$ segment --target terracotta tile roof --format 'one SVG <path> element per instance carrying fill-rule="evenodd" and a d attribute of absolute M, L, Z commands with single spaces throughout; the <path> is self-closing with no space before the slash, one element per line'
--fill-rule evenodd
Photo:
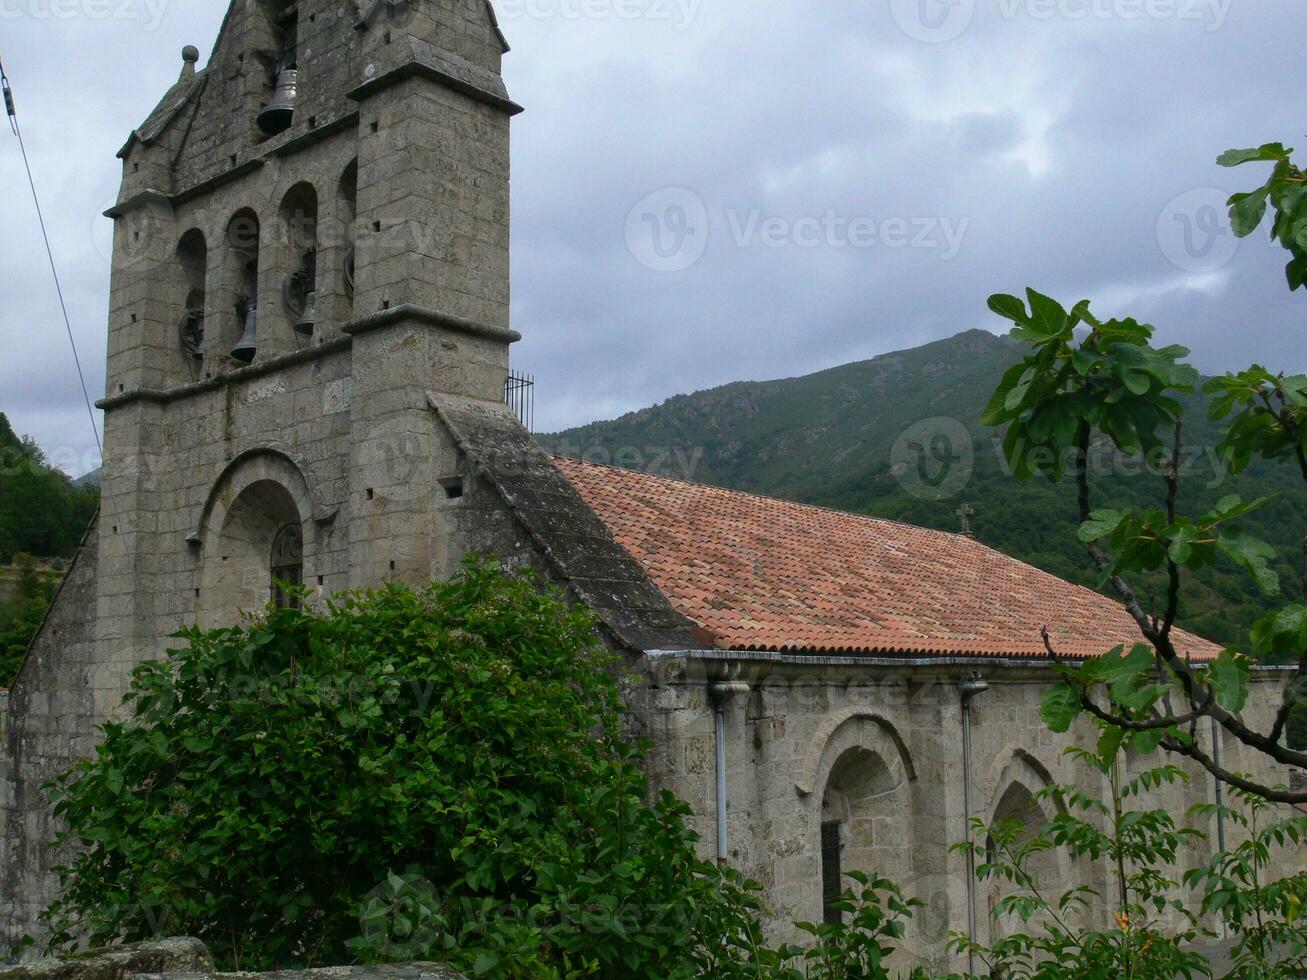
<path fill-rule="evenodd" d="M 554 463 L 679 612 L 701 627 L 721 649 L 904 655 L 973 655 L 1046 657 L 1039 629 L 1047 624 L 1059 653 L 1074 657 L 1099 656 L 1118 644 L 1139 642 L 1137 627 L 1121 606 L 1093 591 L 1063 581 L 963 536 L 558 457 Z M 1177 634 L 1177 647 L 1196 658 L 1214 655 L 1220 648 L 1188 634 Z"/>

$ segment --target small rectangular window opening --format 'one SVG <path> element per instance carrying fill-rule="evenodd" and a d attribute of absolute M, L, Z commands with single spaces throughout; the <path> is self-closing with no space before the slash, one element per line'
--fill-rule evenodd
<path fill-rule="evenodd" d="M 446 498 L 450 500 L 456 500 L 464 497 L 464 486 L 462 478 L 452 478 L 439 481 L 445 493 Z"/>
<path fill-rule="evenodd" d="M 842 890 L 841 846 L 840 839 L 841 824 L 837 822 L 826 822 L 821 825 L 821 861 L 823 917 L 824 924 L 838 924 L 842 922 L 842 912 L 833 906 L 840 901 Z"/>

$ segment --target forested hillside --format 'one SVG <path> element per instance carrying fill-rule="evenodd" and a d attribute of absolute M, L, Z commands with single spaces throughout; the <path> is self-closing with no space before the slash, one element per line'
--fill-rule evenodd
<path fill-rule="evenodd" d="M 1007 473 L 1000 447 L 1001 433 L 977 422 L 1001 375 L 1021 354 L 1015 343 L 982 331 L 969 331 L 951 339 L 794 379 L 740 383 L 681 397 L 617 419 L 540 438 L 548 449 L 595 460 L 948 530 L 959 530 L 961 504 L 974 508 L 974 532 L 983 542 L 1063 577 L 1093 586 L 1098 583 L 1076 538 L 1077 508 L 1071 485 L 1056 486 L 1041 478 L 1018 482 Z M 1281 572 L 1292 583 L 1300 574 L 1296 564 L 1307 527 L 1307 490 L 1297 470 L 1260 464 L 1235 479 L 1214 460 L 1217 427 L 1207 421 L 1203 395 L 1188 400 L 1183 508 L 1198 513 L 1232 491 L 1247 497 L 1279 493 L 1270 506 L 1246 519 L 1247 529 L 1278 546 Z M 1250 579 L 1231 565 L 1210 569 L 1190 595 L 1182 619 L 1186 626 L 1223 643 L 1238 638 L 1268 606 Z M 1103 449 L 1091 465 L 1100 500 L 1161 503 L 1161 481 L 1146 472 L 1143 460 L 1118 459 Z"/>
<path fill-rule="evenodd" d="M 98 504 L 98 488 L 92 485 L 78 486 L 63 473 L 47 465 L 42 451 L 34 442 L 18 438 L 4 414 L 0 412 L 0 687 L 8 686 L 56 588 L 66 561 L 72 556 Z"/>

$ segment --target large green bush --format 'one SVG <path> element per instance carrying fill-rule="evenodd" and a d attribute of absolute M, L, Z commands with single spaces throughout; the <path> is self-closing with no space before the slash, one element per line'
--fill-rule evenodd
<path fill-rule="evenodd" d="M 128 720 L 107 725 L 98 754 L 56 781 L 57 811 L 81 849 L 62 872 L 63 896 L 45 913 L 59 947 L 81 934 L 100 942 L 170 933 L 201 937 L 224 967 L 260 968 L 438 955 L 480 976 L 724 977 L 775 954 L 760 948 L 756 892 L 698 859 L 683 804 L 664 794 L 649 805 L 639 748 L 622 740 L 620 687 L 590 618 L 528 579 L 506 575 L 491 564 L 470 563 L 456 580 L 417 591 L 400 586 L 344 597 L 323 612 L 279 609 L 236 629 L 185 632 L 167 657 L 134 673 Z"/>

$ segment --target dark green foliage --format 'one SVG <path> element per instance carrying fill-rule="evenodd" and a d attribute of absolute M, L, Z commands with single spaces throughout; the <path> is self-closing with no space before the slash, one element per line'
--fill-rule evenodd
<path fill-rule="evenodd" d="M 1185 874 L 1185 883 L 1202 893 L 1202 912 L 1219 915 L 1236 941 L 1232 954 L 1235 967 L 1234 976 L 1282 980 L 1303 976 L 1307 968 L 1307 922 L 1302 915 L 1307 897 L 1307 874 L 1283 874 L 1282 857 L 1287 847 L 1300 848 L 1307 840 L 1307 817 L 1295 810 L 1271 804 L 1255 795 L 1232 788 L 1233 806 L 1203 804 L 1193 809 L 1198 816 L 1213 817 L 1218 813 L 1241 830 L 1242 839 L 1232 850 L 1215 855 L 1207 866 L 1194 869 Z"/>
<path fill-rule="evenodd" d="M 30 641 L 37 631 L 57 586 L 58 573 L 43 573 L 30 555 L 20 554 L 15 556 L 13 569 L 15 579 L 11 590 L 0 594 L 0 687 L 8 687 L 20 668 Z"/>
<path fill-rule="evenodd" d="M 1296 290 L 1307 283 L 1307 176 L 1290 160 L 1294 150 L 1279 143 L 1268 143 L 1255 148 L 1229 150 L 1218 159 L 1218 163 L 1227 167 L 1236 167 L 1249 163 L 1260 162 L 1273 164 L 1272 171 L 1266 182 L 1254 191 L 1234 194 L 1229 201 L 1231 223 L 1236 235 L 1245 237 L 1253 233 L 1261 223 L 1270 206 L 1275 215 L 1271 231 L 1273 241 L 1277 239 L 1292 257 L 1286 267 L 1286 277 L 1290 290 Z"/>
<path fill-rule="evenodd" d="M 63 473 L 47 464 L 44 453 L 34 442 L 17 438 L 4 415 L 0 412 L 0 565 L 8 564 L 19 552 L 47 558 L 72 556 L 98 505 L 98 489 L 93 486 L 77 486 Z"/>
<path fill-rule="evenodd" d="M 134 674 L 128 721 L 106 725 L 98 754 L 57 781 L 57 811 L 84 850 L 62 871 L 63 895 L 45 915 L 60 943 L 81 927 L 97 941 L 144 938 L 158 932 L 199 936 L 225 967 L 263 968 L 424 955 L 447 958 L 477 976 L 722 977 L 771 952 L 761 950 L 757 890 L 697 859 L 685 805 L 666 794 L 649 803 L 638 750 L 622 740 L 619 687 L 588 615 L 489 564 L 469 564 L 458 579 L 417 592 L 401 587 L 345 597 L 322 614 L 283 608 L 241 628 L 186 632 L 166 660 L 141 666 Z"/>
<path fill-rule="evenodd" d="M 920 899 L 906 897 L 896 884 L 885 879 L 876 879 L 861 872 L 852 872 L 847 876 L 855 883 L 832 907 L 841 912 L 841 922 L 817 924 L 797 922 L 800 929 L 812 937 L 814 941 L 806 949 L 786 948 L 780 954 L 787 962 L 798 961 L 800 965 L 775 974 L 776 980 L 854 980 L 889 977 L 890 973 L 886 961 L 906 935 L 907 926 L 916 909 L 925 905 Z M 919 970 L 912 973 L 913 980 L 925 980 L 925 974 Z"/>
<path fill-rule="evenodd" d="M 65 474 L 47 465 L 42 451 L 35 443 L 17 437 L 5 416 L 0 412 L 0 689 L 10 685 L 40 624 L 58 581 L 58 575 L 39 570 L 30 556 L 48 560 L 51 571 L 62 571 L 63 560 L 73 555 L 98 505 L 99 492 L 96 486 L 77 487 Z"/>
<path fill-rule="evenodd" d="M 958 505 L 964 501 L 975 508 L 974 529 L 979 540 L 1070 581 L 1097 588 L 1100 576 L 1086 562 L 1074 493 L 1045 479 L 1015 480 L 1003 449 L 1003 430 L 982 427 L 980 417 L 1002 377 L 1022 355 L 1016 341 L 971 330 L 949 340 L 795 379 L 734 385 L 684 396 L 622 418 L 540 438 L 548 448 L 600 461 L 952 531 L 959 530 Z M 1179 624 L 1223 644 L 1246 640 L 1248 626 L 1276 607 L 1232 559 L 1222 554 L 1187 580 Z M 1235 481 L 1217 450 L 1221 421 L 1207 418 L 1211 397 L 1197 391 L 1175 397 L 1185 412 L 1184 505 L 1190 512 L 1209 513 L 1231 492 Z M 1293 541 L 1307 534 L 1307 491 L 1295 465 L 1254 460 L 1236 481 L 1244 499 L 1272 497 L 1262 509 L 1243 518 L 1244 528 L 1257 538 Z M 1090 471 L 1096 497 L 1122 509 L 1157 508 L 1161 502 L 1159 458 L 1123 454 L 1102 438 L 1090 450 Z M 892 447 L 916 422 L 941 418 L 951 429 L 929 423 L 925 432 L 963 432 L 968 443 L 947 445 L 944 460 L 928 456 L 920 465 L 958 493 L 936 499 L 912 494 L 893 468 Z M 1280 552 L 1269 566 L 1285 581 L 1298 576 L 1296 552 Z M 1144 595 L 1162 595 L 1164 576 L 1151 574 L 1141 579 Z M 955 483 L 970 461 L 970 478 Z"/>
<path fill-rule="evenodd" d="M 978 879 L 999 883 L 1004 893 L 994 910 L 995 918 L 1014 917 L 1019 926 L 990 945 L 974 943 L 964 934 L 954 934 L 951 945 L 959 952 L 971 952 L 997 976 L 1021 980 L 1067 980 L 1086 977 L 1189 978 L 1212 975 L 1208 962 L 1191 947 L 1202 934 L 1194 910 L 1178 897 L 1177 868 L 1186 849 L 1203 835 L 1180 825 L 1164 808 L 1131 808 L 1156 790 L 1188 778 L 1176 766 L 1165 766 L 1124 777 L 1121 754 L 1134 738 L 1107 731 L 1097 753 L 1074 748 L 1067 751 L 1111 788 L 1107 801 L 1065 786 L 1051 785 L 1034 796 L 1057 815 L 1039 828 L 1003 819 L 990 826 L 973 821 L 974 844 L 962 844 L 954 849 L 974 855 Z M 1110 892 L 1102 893 L 1089 885 L 1060 886 L 1033 870 L 1055 853 L 1074 859 L 1072 867 L 1100 861 L 1110 870 Z M 1104 907 L 1111 910 L 1115 928 L 1096 928 L 1094 913 Z"/>

